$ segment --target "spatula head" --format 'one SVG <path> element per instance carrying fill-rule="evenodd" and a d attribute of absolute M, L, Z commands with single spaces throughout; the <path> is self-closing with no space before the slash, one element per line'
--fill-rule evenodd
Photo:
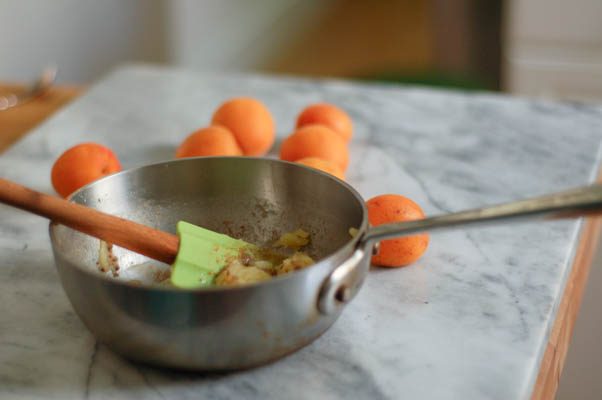
<path fill-rule="evenodd" d="M 255 245 L 179 220 L 176 227 L 180 242 L 177 256 L 172 266 L 171 281 L 176 287 L 187 288 L 197 288 L 210 286 L 218 273 L 230 262 L 239 256 L 244 249 L 253 250 L 258 249 Z"/>

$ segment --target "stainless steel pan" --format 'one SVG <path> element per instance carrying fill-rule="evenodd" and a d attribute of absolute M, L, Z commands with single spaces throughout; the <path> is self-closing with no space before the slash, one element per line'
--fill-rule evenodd
<path fill-rule="evenodd" d="M 142 280 L 153 278 L 134 273 L 149 259 L 122 249 L 114 249 L 120 268 L 119 277 L 97 271 L 99 241 L 64 226 L 50 224 L 50 235 L 56 263 L 63 286 L 76 312 L 95 336 L 115 351 L 129 358 L 157 365 L 198 370 L 228 370 L 252 367 L 281 357 L 311 342 L 329 328 L 339 315 L 344 305 L 354 297 L 367 274 L 371 255 L 379 240 L 423 231 L 474 223 L 488 223 L 532 216 L 566 217 L 602 210 L 602 186 L 594 186 L 547 197 L 405 223 L 385 225 L 369 229 L 364 201 L 351 186 L 320 172 L 295 164 L 269 159 L 241 158 L 198 158 L 166 162 L 122 172 L 100 180 L 78 191 L 71 200 L 171 232 L 179 219 L 261 244 L 269 244 L 281 233 L 301 228 L 309 230 L 312 239 L 308 252 L 319 261 L 312 267 L 259 284 L 241 287 L 182 290 L 132 282 L 133 277 Z M 352 226 L 360 231 L 354 238 L 348 233 Z M 159 270 L 169 266 L 154 266 Z"/>

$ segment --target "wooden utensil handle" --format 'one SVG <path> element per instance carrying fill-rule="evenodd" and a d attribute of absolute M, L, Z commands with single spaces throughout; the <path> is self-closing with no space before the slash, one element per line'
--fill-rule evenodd
<path fill-rule="evenodd" d="M 179 245 L 179 238 L 174 235 L 131 221 L 104 213 L 97 210 L 56 197 L 41 193 L 4 179 L 0 178 L 0 202 L 34 213 L 79 231 L 162 262 L 172 264 L 178 251 Z"/>

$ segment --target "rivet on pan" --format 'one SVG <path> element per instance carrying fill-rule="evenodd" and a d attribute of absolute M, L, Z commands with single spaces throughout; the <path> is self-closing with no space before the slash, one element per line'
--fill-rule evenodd
<path fill-rule="evenodd" d="M 372 253 L 373 255 L 377 255 L 379 251 L 380 246 L 380 242 L 376 242 L 378 243 L 375 243 L 372 249 Z"/>
<path fill-rule="evenodd" d="M 340 302 L 348 302 L 351 298 L 351 290 L 350 288 L 346 286 L 341 286 L 337 291 L 335 295 L 336 300 Z"/>

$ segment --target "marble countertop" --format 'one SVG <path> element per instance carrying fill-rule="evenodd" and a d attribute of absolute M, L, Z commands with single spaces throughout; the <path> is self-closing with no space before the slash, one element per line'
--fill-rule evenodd
<path fill-rule="evenodd" d="M 433 234 L 427 254 L 413 266 L 400 269 L 374 269 L 357 297 L 327 333 L 300 351 L 276 363 L 248 371 L 225 374 L 178 373 L 130 363 L 96 342 L 74 313 L 63 291 L 53 264 L 45 220 L 5 206 L 0 209 L 0 398 L 20 399 L 125 398 L 166 399 L 208 398 L 286 399 L 395 399 L 399 398 L 460 399 L 516 399 L 529 398 L 577 244 L 581 221 L 577 220 L 503 226 Z M 483 93 L 474 94 L 418 88 L 363 85 L 340 81 L 303 80 L 260 76 L 216 76 L 144 66 L 129 66 L 115 71 L 0 157 L 0 175 L 51 193 L 49 173 L 53 161 L 63 150 L 80 141 L 97 141 L 114 148 L 126 168 L 171 158 L 176 145 L 191 131 L 208 123 L 213 109 L 226 98 L 247 94 L 264 100 L 276 118 L 278 137 L 290 134 L 297 113 L 308 103 L 330 101 L 348 110 L 355 123 L 348 180 L 366 199 L 381 193 L 403 193 L 421 204 L 428 215 L 502 202 L 593 182 L 600 166 L 602 143 L 602 107 L 534 101 Z"/>

